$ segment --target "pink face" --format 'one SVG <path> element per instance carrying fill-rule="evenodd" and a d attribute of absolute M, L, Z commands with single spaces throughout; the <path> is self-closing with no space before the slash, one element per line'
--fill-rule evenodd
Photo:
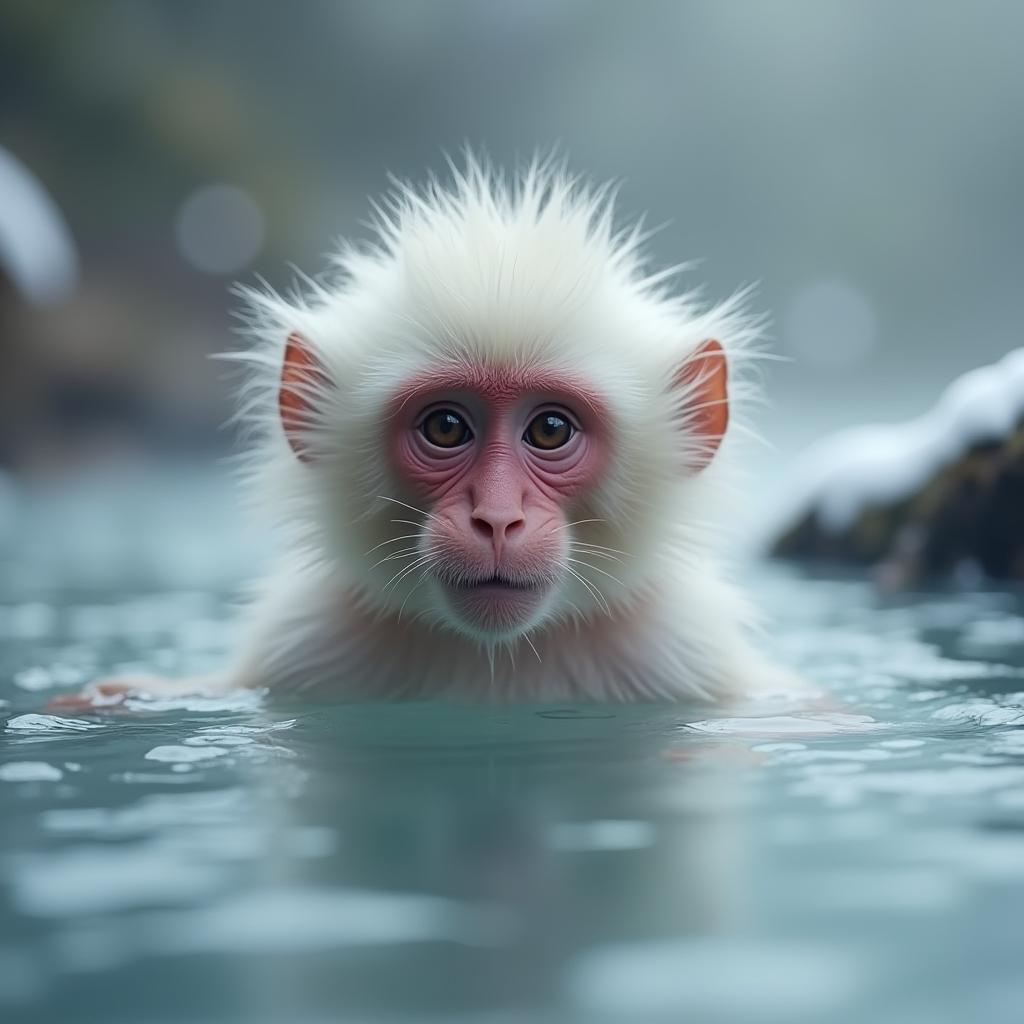
<path fill-rule="evenodd" d="M 518 632 L 534 621 L 566 566 L 568 507 L 598 481 L 608 458 L 608 414 L 600 398 L 575 379 L 555 372 L 460 366 L 434 371 L 410 382 L 395 398 L 390 409 L 389 450 L 393 468 L 430 514 L 424 529 L 425 552 L 438 557 L 431 567 L 451 612 L 469 629 L 486 634 Z"/>

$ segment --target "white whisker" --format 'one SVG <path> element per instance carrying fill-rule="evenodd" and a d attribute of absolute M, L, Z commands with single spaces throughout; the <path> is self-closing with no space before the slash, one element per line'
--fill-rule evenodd
<path fill-rule="evenodd" d="M 405 566 L 386 583 L 382 586 L 382 592 L 386 592 L 398 579 L 404 573 L 410 569 L 415 569 L 419 564 L 423 564 L 430 556 L 428 555 L 422 555 L 409 566 Z"/>
<path fill-rule="evenodd" d="M 535 645 L 527 633 L 523 633 L 522 638 L 530 647 L 537 658 L 538 662 L 542 663 L 542 659 Z"/>
<path fill-rule="evenodd" d="M 377 495 L 378 499 L 391 502 L 406 508 L 429 519 L 437 519 L 435 515 L 422 509 L 420 509 L 405 502 L 383 495 Z"/>
<path fill-rule="evenodd" d="M 422 556 L 410 565 L 405 567 L 382 588 L 385 591 L 397 585 L 400 580 L 417 568 L 429 562 L 436 560 L 438 556 L 432 553 L 429 553 Z"/>
<path fill-rule="evenodd" d="M 591 542 L 574 539 L 569 542 L 569 546 L 583 547 L 595 550 L 612 553 L 629 557 L 630 553 L 620 549 L 615 549 L 605 545 L 602 545 Z"/>
<path fill-rule="evenodd" d="M 584 566 L 607 577 L 615 582 L 620 586 L 625 588 L 625 584 L 612 574 L 584 560 L 569 558 L 568 561 L 575 564 Z"/>
<path fill-rule="evenodd" d="M 406 596 L 401 605 L 397 617 L 397 622 L 401 622 L 403 612 L 409 600 L 416 591 L 423 583 L 427 579 L 432 563 L 428 563 L 424 568 L 418 580 Z"/>
<path fill-rule="evenodd" d="M 367 571 L 371 571 L 380 565 L 388 561 L 412 557 L 420 550 L 416 547 L 412 547 L 400 552 L 390 554 L 383 557 L 371 565 Z"/>
<path fill-rule="evenodd" d="M 608 615 L 611 613 L 611 608 L 604 596 L 596 586 L 571 567 L 567 565 L 566 570 L 581 583 L 602 607 Z"/>
<path fill-rule="evenodd" d="M 375 551 L 386 546 L 403 540 L 414 539 L 418 539 L 421 534 L 407 534 L 385 540 L 371 548 L 364 553 L 363 557 L 367 557 Z"/>
<path fill-rule="evenodd" d="M 591 518 L 589 519 L 583 519 L 565 524 L 550 531 L 552 533 L 558 532 L 577 526 L 589 523 L 606 523 L 608 520 L 595 518 Z"/>
<path fill-rule="evenodd" d="M 570 550 L 580 553 L 615 561 L 624 564 L 622 559 L 615 555 L 599 551 L 579 547 L 575 545 L 570 545 Z"/>

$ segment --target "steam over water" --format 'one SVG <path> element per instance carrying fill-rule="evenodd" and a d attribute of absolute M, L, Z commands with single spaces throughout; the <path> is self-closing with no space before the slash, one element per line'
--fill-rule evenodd
<path fill-rule="evenodd" d="M 3 1021 L 204 1022 L 438 1021 L 642 1024 L 647 1021 L 802 1022 L 1017 1021 L 1024 1001 L 1024 603 L 1018 594 L 949 592 L 881 598 L 863 581 L 799 577 L 779 569 L 751 569 L 756 595 L 777 620 L 769 639 L 785 658 L 838 695 L 837 709 L 810 720 L 778 706 L 709 715 L 675 706 L 482 707 L 314 704 L 248 694 L 215 701 L 137 702 L 120 711 L 74 717 L 45 712 L 49 697 L 119 665 L 199 672 L 219 662 L 231 639 L 231 583 L 247 557 L 214 544 L 192 557 L 194 585 L 186 589 L 180 559 L 161 563 L 177 522 L 151 523 L 134 556 L 120 564 L 109 550 L 102 582 L 70 557 L 79 541 L 52 534 L 63 555 L 30 541 L 6 551 L 0 581 L 0 1011 Z"/>

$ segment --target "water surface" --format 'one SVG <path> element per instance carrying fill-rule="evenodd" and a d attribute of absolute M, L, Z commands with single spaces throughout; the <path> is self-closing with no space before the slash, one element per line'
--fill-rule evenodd
<path fill-rule="evenodd" d="M 34 573 L 32 548 L 8 552 L 0 595 L 0 1013 L 4 1021 L 163 1022 L 549 1022 L 639 1024 L 648 1021 L 1018 1022 L 1024 1014 L 1024 605 L 1019 595 L 991 592 L 879 596 L 863 580 L 803 579 L 777 568 L 753 573 L 758 596 L 777 618 L 769 640 L 787 659 L 830 688 L 851 717 L 823 735 L 821 722 L 719 718 L 675 705 L 468 707 L 423 704 L 343 706 L 243 696 L 175 704 L 135 702 L 117 713 L 58 717 L 43 710 L 50 695 L 119 666 L 198 672 L 216 663 L 230 641 L 230 587 L 190 589 L 128 577 L 87 588 L 66 572 Z"/>

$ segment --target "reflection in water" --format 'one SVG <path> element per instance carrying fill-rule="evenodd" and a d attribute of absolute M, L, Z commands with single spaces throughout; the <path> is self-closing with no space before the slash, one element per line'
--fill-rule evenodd
<path fill-rule="evenodd" d="M 205 1006 L 247 1020 L 289 1020 L 298 1007 L 313 1013 L 336 1007 L 413 1014 L 432 1008 L 443 1015 L 497 1006 L 542 1008 L 561 1005 L 573 957 L 593 943 L 719 932 L 736 918 L 743 849 L 736 833 L 740 794 L 732 763 L 712 756 L 676 763 L 664 756 L 683 719 L 667 708 L 551 715 L 549 709 L 480 709 L 433 706 L 258 707 L 223 717 L 191 704 L 181 711 L 131 713 L 87 723 L 108 733 L 119 750 L 117 772 L 85 772 L 68 805 L 46 789 L 20 794 L 35 829 L 31 855 L 24 836 L 10 849 L 12 918 L 41 928 L 36 967 L 67 1012 L 83 1013 L 79 987 L 89 977 L 115 971 L 126 1020 L 159 1005 L 197 1013 Z M 85 735 L 54 716 L 13 716 L 16 731 L 40 744 Z M 90 761 L 89 738 L 52 756 Z M 109 1019 L 109 1004 L 99 1001 L 95 1019 Z M 194 980 L 187 994 L 181 991 L 182 974 Z"/>
<path fill-rule="evenodd" d="M 860 583 L 763 575 L 764 602 L 785 612 L 774 641 L 785 656 L 833 690 L 845 708 L 810 716 L 775 707 L 731 712 L 718 718 L 670 706 L 473 708 L 430 704 L 338 706 L 243 695 L 182 703 L 137 701 L 120 710 L 71 718 L 43 713 L 41 706 L 87 649 L 100 666 L 144 658 L 151 647 L 167 649 L 228 612 L 173 599 L 151 602 L 147 629 L 128 645 L 101 629 L 90 647 L 82 632 L 82 606 L 101 624 L 102 597 L 39 593 L 53 629 L 43 638 L 9 630 L 4 647 L 0 748 L 0 1000 L 5 1020 L 160 1021 L 606 1021 L 1012 1021 L 1021 1003 L 1018 928 L 1024 909 L 1024 617 L 1014 595 L 931 595 L 881 601 Z M 185 660 L 209 657 L 209 624 L 202 648 Z M 0 622 L 22 621 L 11 603 Z"/>
<path fill-rule="evenodd" d="M 329 887 L 339 879 L 372 897 L 364 909 L 335 924 L 334 955 L 320 962 L 305 956 L 277 962 L 272 992 L 318 994 L 313 1005 L 448 1014 L 498 1007 L 560 1007 L 573 956 L 588 945 L 626 938 L 702 933 L 725 926 L 735 896 L 723 884 L 738 847 L 730 839 L 736 804 L 731 768 L 723 763 L 669 765 L 663 756 L 676 717 L 667 712 L 544 718 L 533 709 L 501 711 L 421 707 L 329 710 L 289 734 L 301 761 L 313 754 L 323 769 L 285 806 L 290 825 L 339 822 L 339 847 L 333 856 L 301 863 L 289 857 L 277 884 Z M 391 922 L 400 909 L 408 936 L 420 945 L 372 950 L 381 912 Z M 444 901 L 425 908 L 412 893 L 430 893 Z M 353 925 L 365 931 L 355 943 L 348 942 Z"/>

